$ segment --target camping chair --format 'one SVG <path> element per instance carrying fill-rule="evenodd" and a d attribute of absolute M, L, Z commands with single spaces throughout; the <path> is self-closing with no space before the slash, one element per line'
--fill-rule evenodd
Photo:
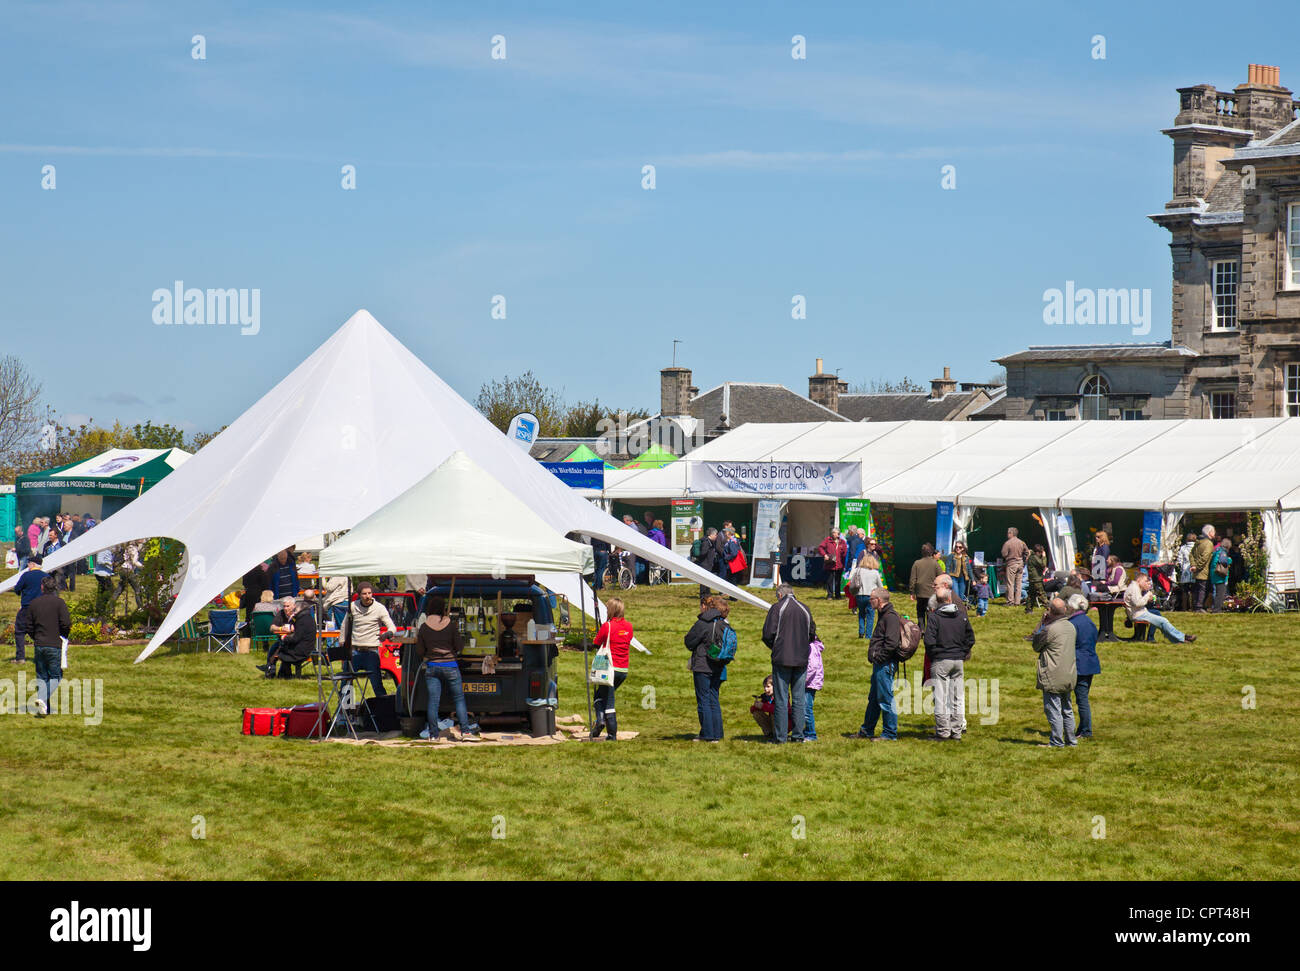
<path fill-rule="evenodd" d="M 1272 571 L 1267 574 L 1267 592 L 1274 594 L 1281 600 L 1281 611 L 1287 611 L 1300 610 L 1300 589 L 1297 585 L 1295 571 Z"/>
<path fill-rule="evenodd" d="M 378 728 L 365 705 L 366 693 L 369 683 L 369 675 L 356 670 L 351 663 L 351 648 L 337 643 L 318 652 L 318 677 L 323 670 L 330 673 L 323 679 L 329 683 L 329 694 L 324 704 L 324 710 L 334 712 L 333 718 L 323 735 L 328 737 L 341 722 L 348 735 L 357 739 L 357 722 L 364 718 L 369 718 L 373 730 L 378 733 Z M 334 671 L 334 663 L 339 663 L 340 670 Z"/>
<path fill-rule="evenodd" d="M 238 609 L 211 609 L 205 634 L 209 653 L 215 643 L 217 652 L 227 651 L 233 654 L 237 653 L 237 644 L 240 630 L 243 625 L 238 620 Z"/>
<path fill-rule="evenodd" d="M 263 658 L 268 647 L 278 641 L 278 637 L 270 632 L 274 617 L 274 613 L 267 611 L 252 612 L 251 619 L 252 636 L 251 638 L 250 651 L 256 655 L 260 650 Z"/>
<path fill-rule="evenodd" d="M 184 650 L 184 645 L 188 642 L 192 642 L 195 646 L 196 653 L 200 642 L 204 639 L 204 635 L 199 632 L 198 625 L 195 618 L 191 617 L 182 626 L 177 636 L 177 647 L 178 651 Z"/>

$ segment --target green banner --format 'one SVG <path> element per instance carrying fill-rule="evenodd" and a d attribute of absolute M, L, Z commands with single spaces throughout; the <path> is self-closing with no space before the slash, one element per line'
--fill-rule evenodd
<path fill-rule="evenodd" d="M 870 501 L 859 499 L 838 499 L 839 507 L 839 529 L 843 535 L 848 526 L 860 527 L 866 530 L 868 535 L 871 535 L 871 522 Z"/>

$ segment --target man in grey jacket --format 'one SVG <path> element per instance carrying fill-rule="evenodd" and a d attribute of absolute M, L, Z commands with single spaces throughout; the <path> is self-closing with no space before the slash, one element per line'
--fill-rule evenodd
<path fill-rule="evenodd" d="M 810 654 L 809 644 L 816 638 L 816 626 L 807 607 L 795 599 L 790 584 L 783 584 L 777 589 L 778 601 L 768 610 L 761 638 L 771 651 L 774 713 L 773 743 L 780 744 L 786 741 L 788 726 L 787 709 L 793 701 L 794 729 L 790 742 L 804 743 L 806 708 L 805 692 L 807 667 Z"/>
<path fill-rule="evenodd" d="M 1050 609 L 1032 636 L 1033 647 L 1038 655 L 1036 686 L 1042 691 L 1044 708 L 1049 724 L 1050 742 L 1039 744 L 1045 747 L 1077 746 L 1074 715 L 1071 703 L 1071 693 L 1076 685 L 1077 673 L 1075 648 L 1076 630 L 1069 620 L 1069 611 L 1066 603 L 1058 597 L 1050 601 Z"/>

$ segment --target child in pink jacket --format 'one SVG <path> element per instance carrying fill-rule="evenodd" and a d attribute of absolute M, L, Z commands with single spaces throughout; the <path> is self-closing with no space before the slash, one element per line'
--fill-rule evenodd
<path fill-rule="evenodd" d="M 824 671 L 822 659 L 823 643 L 819 640 L 815 640 L 810 643 L 809 659 L 806 673 L 805 696 L 806 700 L 805 729 L 805 740 L 812 741 L 817 739 L 814 717 L 814 700 L 817 690 L 822 688 L 824 681 Z"/>

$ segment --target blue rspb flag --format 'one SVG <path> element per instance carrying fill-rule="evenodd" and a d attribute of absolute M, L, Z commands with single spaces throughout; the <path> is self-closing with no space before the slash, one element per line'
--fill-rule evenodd
<path fill-rule="evenodd" d="M 936 534 L 935 547 L 936 551 L 947 552 L 951 550 L 954 524 L 954 504 L 950 502 L 936 502 Z"/>

